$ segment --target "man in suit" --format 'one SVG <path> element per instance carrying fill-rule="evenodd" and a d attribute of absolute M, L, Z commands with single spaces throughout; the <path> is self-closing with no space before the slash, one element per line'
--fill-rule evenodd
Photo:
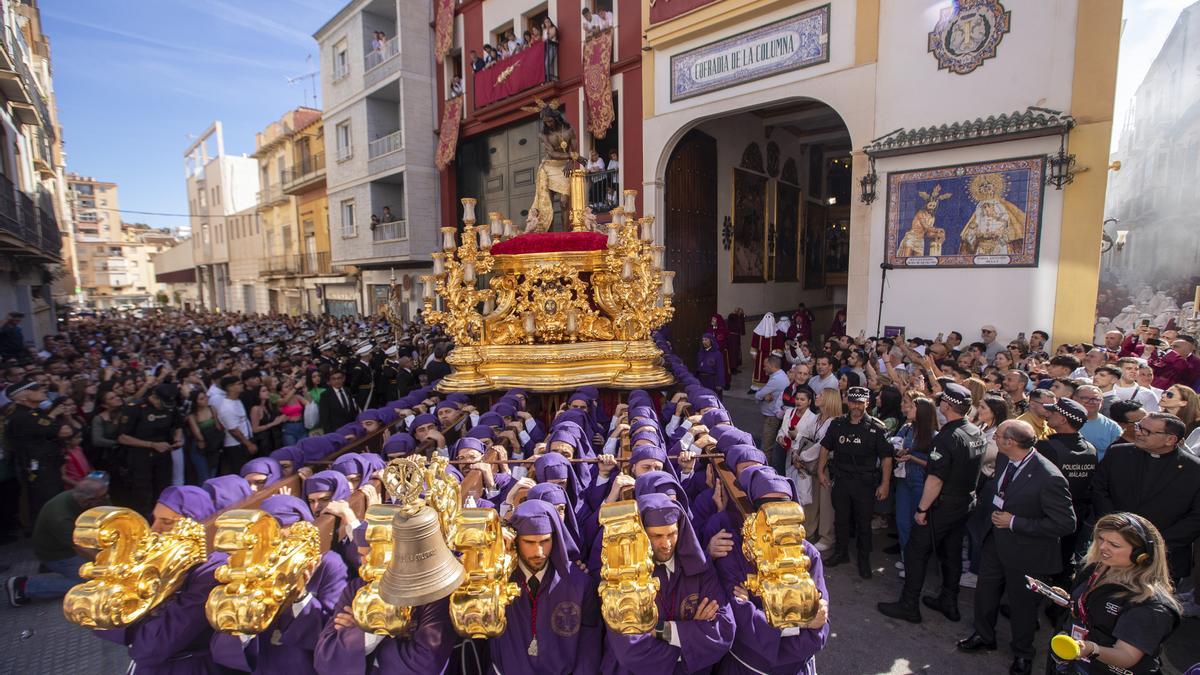
<path fill-rule="evenodd" d="M 1177 416 L 1153 411 L 1134 425 L 1135 437 L 1134 443 L 1113 444 L 1100 463 L 1093 480 L 1093 509 L 1096 517 L 1119 511 L 1133 512 L 1150 520 L 1161 533 L 1168 551 L 1168 560 L 1172 577 L 1177 580 L 1192 570 L 1191 547 L 1200 535 L 1200 458 L 1178 447 L 1186 432 L 1186 426 Z"/>
<path fill-rule="evenodd" d="M 968 652 L 996 649 L 995 626 L 1001 598 L 1007 590 L 1011 612 L 1013 661 L 1010 667 L 1011 675 L 1023 675 L 1031 673 L 1039 596 L 1026 588 L 1025 575 L 1046 577 L 1062 570 L 1060 538 L 1074 532 L 1076 522 L 1067 480 L 1054 464 L 1033 449 L 1038 439 L 1033 427 L 1023 421 L 1009 420 L 998 426 L 995 438 L 999 452 L 995 469 L 995 479 L 985 486 L 979 508 L 984 509 L 989 517 L 984 535 L 975 601 L 974 634 L 958 642 L 958 649 Z"/>
<path fill-rule="evenodd" d="M 359 411 L 354 398 L 346 387 L 346 374 L 338 369 L 329 374 L 329 389 L 322 395 L 318 405 L 321 429 L 328 433 L 336 430 L 342 426 L 355 420 Z"/>

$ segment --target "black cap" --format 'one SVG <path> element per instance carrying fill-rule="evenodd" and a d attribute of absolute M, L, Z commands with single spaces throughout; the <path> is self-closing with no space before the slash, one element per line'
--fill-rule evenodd
<path fill-rule="evenodd" d="M 5 393 L 10 399 L 21 392 L 40 389 L 43 387 L 36 378 L 26 377 L 19 381 L 10 385 L 5 389 Z"/>
<path fill-rule="evenodd" d="M 1076 426 L 1079 427 L 1086 423 L 1088 415 L 1086 410 L 1080 403 L 1068 398 L 1060 397 L 1051 409 L 1065 417 Z"/>
<path fill-rule="evenodd" d="M 870 391 L 864 387 L 854 386 L 847 389 L 847 401 L 868 402 L 870 399 Z"/>
<path fill-rule="evenodd" d="M 948 383 L 943 386 L 942 395 L 942 399 L 954 405 L 969 405 L 972 401 L 972 396 L 970 390 L 963 386 L 955 383 Z"/>
<path fill-rule="evenodd" d="M 179 389 L 175 384 L 167 383 L 163 383 L 156 386 L 152 389 L 152 393 L 161 400 L 167 403 L 173 403 L 179 398 Z"/>

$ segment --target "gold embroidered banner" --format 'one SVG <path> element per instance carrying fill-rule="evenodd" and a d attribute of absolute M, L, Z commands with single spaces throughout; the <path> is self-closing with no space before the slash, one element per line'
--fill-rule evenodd
<path fill-rule="evenodd" d="M 435 55 L 437 63 L 442 63 L 445 57 L 449 54 L 453 47 L 454 19 L 454 10 L 455 0 L 436 0 L 435 12 Z"/>
<path fill-rule="evenodd" d="M 603 137 L 614 121 L 614 113 L 612 102 L 610 69 L 612 58 L 612 30 L 605 30 L 587 39 L 584 46 L 584 88 L 588 114 L 587 119 L 587 129 L 595 138 Z"/>
<path fill-rule="evenodd" d="M 454 159 L 460 127 L 464 97 L 460 95 L 446 101 L 442 120 L 439 129 L 439 143 L 435 162 L 439 171 L 445 169 Z"/>

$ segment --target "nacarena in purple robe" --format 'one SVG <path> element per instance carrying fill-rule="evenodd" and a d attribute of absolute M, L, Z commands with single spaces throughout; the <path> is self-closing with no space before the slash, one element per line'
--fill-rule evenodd
<path fill-rule="evenodd" d="M 268 674 L 300 675 L 316 672 L 313 665 L 314 653 L 321 630 L 335 613 L 347 583 L 347 568 L 341 557 L 332 550 L 323 554 L 319 563 L 306 585 L 306 596 L 290 606 L 283 607 L 267 630 L 245 641 L 239 636 L 215 633 L 211 641 L 212 658 L 220 665 L 236 670 Z M 287 527 L 301 520 L 312 522 L 313 518 L 307 505 L 299 498 L 287 495 L 273 495 L 262 501 L 261 508 L 279 521 L 281 526 Z"/>
<path fill-rule="evenodd" d="M 706 529 L 714 532 L 723 529 L 733 535 L 733 547 L 730 553 L 714 562 L 723 587 L 729 592 L 736 625 L 736 632 L 733 647 L 716 671 L 722 674 L 816 675 L 815 655 L 826 645 L 830 630 L 827 622 L 821 629 L 778 629 L 768 623 L 760 597 L 751 595 L 749 601 L 739 600 L 731 594 L 735 585 L 744 586 L 747 575 L 758 571 L 743 554 L 741 528 L 735 526 L 728 512 L 715 515 Z M 739 476 L 739 482 L 756 505 L 771 495 L 790 495 L 794 499 L 794 489 L 790 480 L 777 474 L 771 467 L 755 466 L 744 470 Z M 828 600 L 828 593 L 823 576 L 823 565 L 818 550 L 805 540 L 802 545 L 810 561 L 809 574 L 813 579 L 822 598 Z"/>
<path fill-rule="evenodd" d="M 127 628 L 95 631 L 97 637 L 127 646 L 131 662 L 130 672 L 169 675 L 196 675 L 221 672 L 210 654 L 210 641 L 214 633 L 205 615 L 205 604 L 210 593 L 217 584 L 213 572 L 227 561 L 226 553 L 211 553 L 206 560 L 188 571 L 182 585 L 172 596 L 161 603 L 150 613 Z M 160 497 L 159 503 L 184 516 L 201 522 L 215 511 L 210 496 L 203 490 L 194 486 L 167 487 Z"/>
<path fill-rule="evenodd" d="M 709 347 L 705 348 L 702 342 L 697 354 L 697 364 L 696 373 L 701 383 L 706 387 L 713 390 L 723 389 L 727 388 L 725 369 L 726 365 L 723 355 L 715 337 L 710 333 L 706 333 L 702 336 L 702 340 L 707 338 L 709 342 Z"/>
<path fill-rule="evenodd" d="M 596 590 L 586 575 L 568 560 L 562 522 L 554 506 L 545 501 L 527 500 L 514 509 L 510 522 L 518 536 L 551 535 L 553 544 L 535 595 L 530 594 L 529 576 L 523 563 L 518 564 L 509 579 L 521 586 L 522 592 L 506 609 L 506 628 L 503 634 L 488 641 L 493 670 L 499 675 L 523 675 L 531 673 L 542 675 L 564 675 L 595 672 L 600 655 L 601 638 L 600 617 Z"/>
<path fill-rule="evenodd" d="M 654 574 L 661 584 L 655 599 L 661 622 L 672 623 L 673 639 L 671 643 L 656 637 L 654 633 L 624 635 L 611 630 L 606 633 L 606 646 L 600 670 L 606 675 L 677 674 L 706 673 L 726 655 L 733 641 L 735 629 L 733 614 L 715 571 L 708 562 L 690 523 L 679 504 L 663 493 L 644 494 L 637 501 L 643 524 L 647 528 L 678 524 L 678 538 L 672 560 L 673 572 L 664 564 L 656 564 Z M 716 601 L 720 606 L 714 619 L 708 621 L 694 620 L 696 609 L 704 599 Z"/>
<path fill-rule="evenodd" d="M 338 628 L 331 619 L 325 626 L 318 639 L 314 656 L 314 667 L 319 675 L 358 675 L 362 674 L 433 675 L 443 673 L 448 665 L 452 649 L 457 639 L 449 614 L 447 598 L 431 603 L 413 608 L 408 632 L 402 637 L 393 637 L 368 635 L 356 625 L 346 628 Z M 335 615 L 353 604 L 354 596 L 365 583 L 357 577 L 350 580 L 337 604 Z"/>

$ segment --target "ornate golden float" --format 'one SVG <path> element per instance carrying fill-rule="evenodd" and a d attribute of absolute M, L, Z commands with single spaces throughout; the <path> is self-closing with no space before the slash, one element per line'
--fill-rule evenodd
<path fill-rule="evenodd" d="M 572 232 L 532 232 L 516 236 L 509 221 L 496 212 L 489 213 L 489 223 L 476 225 L 474 198 L 462 198 L 464 216 L 461 234 L 456 227 L 443 227 L 443 251 L 434 253 L 434 274 L 422 277 L 425 321 L 442 326 L 456 344 L 447 359 L 455 371 L 438 385 L 444 391 L 478 392 L 519 386 L 532 391 L 556 391 L 586 385 L 624 389 L 663 386 L 674 381 L 662 362 L 662 354 L 650 339 L 650 333 L 672 318 L 673 272 L 663 270 L 664 247 L 654 244 L 654 217 L 635 217 L 636 191 L 626 190 L 624 205 L 612 211 L 606 235 L 586 229 L 589 221 L 581 169 L 572 176 Z"/>
<path fill-rule="evenodd" d="M 653 630 L 659 618 L 655 598 L 659 588 L 659 580 L 653 576 L 654 565 L 649 537 L 644 530 L 635 500 L 623 500 L 605 504 L 600 508 L 599 521 L 603 529 L 601 557 L 601 579 L 599 590 L 602 617 L 610 629 L 623 634 L 644 634 Z"/>
<path fill-rule="evenodd" d="M 776 628 L 798 627 L 811 621 L 818 611 L 820 596 L 815 583 L 809 573 L 810 560 L 802 546 L 806 536 L 803 508 L 797 502 L 774 502 L 762 505 L 759 510 L 747 516 L 743 524 L 743 552 L 749 562 L 756 566 L 758 573 L 748 575 L 744 585 L 748 592 L 760 597 L 769 623 Z"/>

